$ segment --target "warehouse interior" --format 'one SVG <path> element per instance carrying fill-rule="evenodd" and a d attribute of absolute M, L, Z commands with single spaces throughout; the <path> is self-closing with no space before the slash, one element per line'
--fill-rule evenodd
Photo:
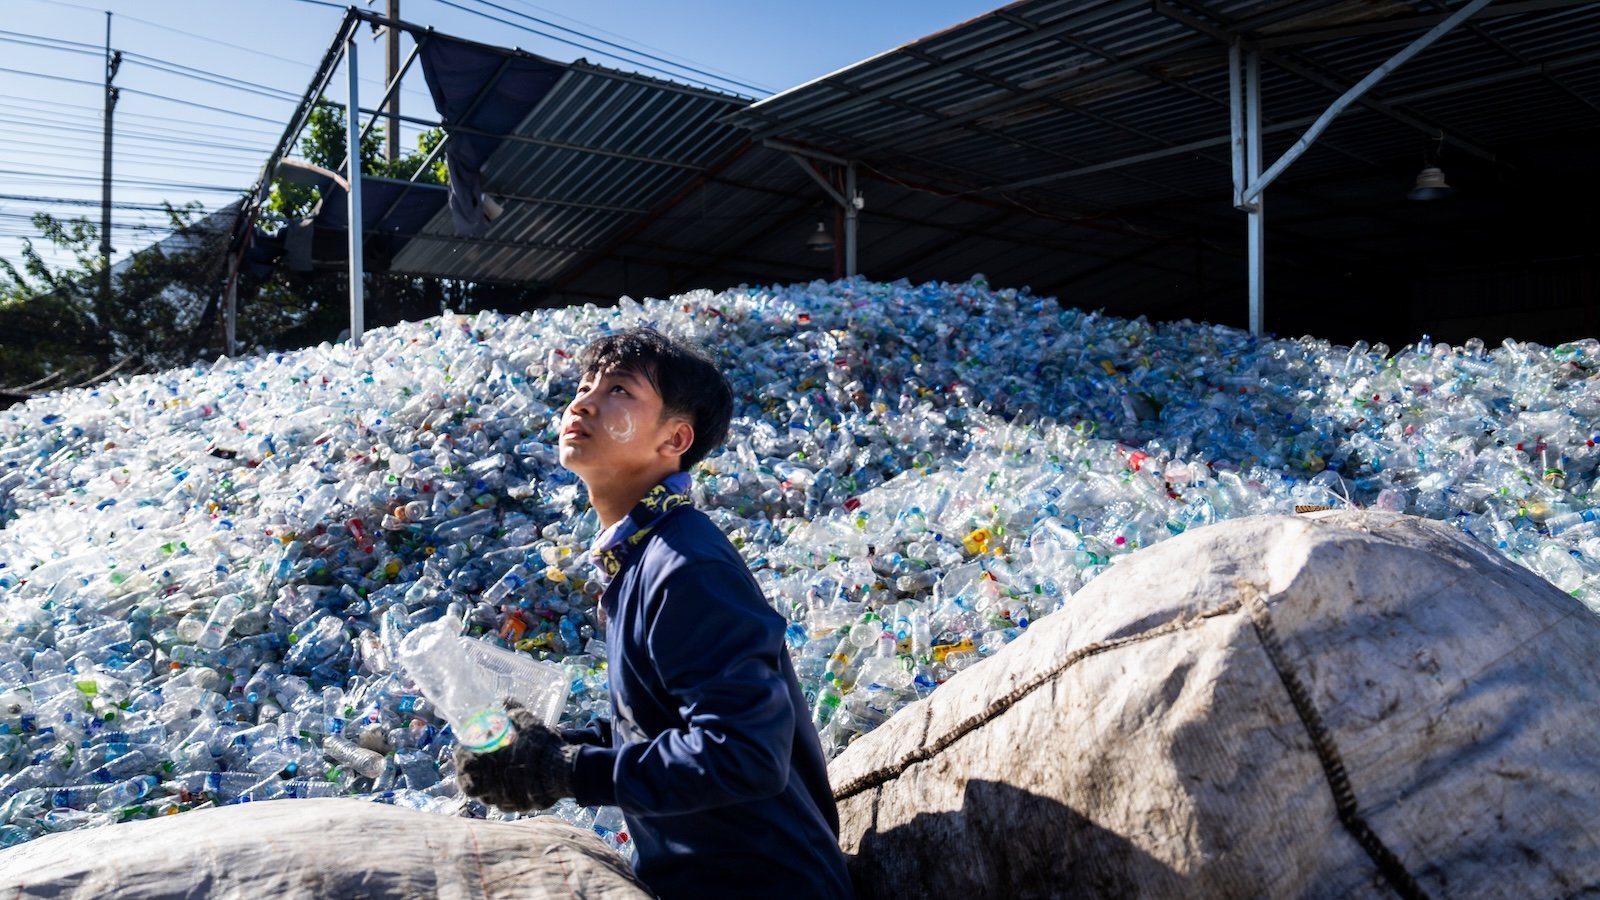
<path fill-rule="evenodd" d="M 451 189 L 365 177 L 359 181 L 363 269 L 528 285 L 547 306 L 836 277 L 963 281 L 981 272 L 989 282 L 1120 315 L 1250 326 L 1252 281 L 1259 282 L 1263 334 L 1388 342 L 1513 338 L 1554 344 L 1600 333 L 1600 177 L 1600 3 L 1563 1 L 1343 0 L 1334 3 L 1285 0 L 1021 0 L 760 101 L 463 40 L 352 8 L 256 189 L 258 197 L 291 149 L 312 102 L 330 90 L 339 59 L 360 28 L 379 23 L 410 31 L 445 132 Z M 318 264 L 347 265 L 348 197 L 335 187 L 313 225 Z M 1259 169 L 1297 149 L 1248 213 L 1241 207 L 1235 148 L 1257 135 Z M 1261 222 L 1260 264 L 1253 263 L 1246 223 Z M 368 122 L 381 115 L 379 101 L 357 104 Z"/>

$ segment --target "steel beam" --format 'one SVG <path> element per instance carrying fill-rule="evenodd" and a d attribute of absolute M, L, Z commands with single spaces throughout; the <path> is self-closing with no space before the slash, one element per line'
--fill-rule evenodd
<path fill-rule="evenodd" d="M 1263 50 L 1265 42 L 1248 33 L 1252 30 L 1239 23 L 1213 24 L 1177 9 L 1168 4 L 1157 2 L 1156 11 L 1222 43 L 1230 45 L 1237 40 L 1248 40 L 1251 46 L 1263 51 L 1264 60 L 1301 78 L 1339 95 L 1348 91 L 1351 85 L 1317 73 L 1308 66 L 1278 55 L 1267 53 Z M 1372 96 L 1361 96 L 1355 102 L 1431 137 L 1435 137 L 1445 130 L 1440 126 L 1396 109 L 1389 101 Z M 1450 136 L 1453 144 L 1492 163 L 1497 161 L 1494 154 L 1470 139 L 1458 133 Z M 1355 159 L 1372 167 L 1374 162 L 1359 157 L 1330 144 L 1324 144 L 1330 149 Z"/>
<path fill-rule="evenodd" d="M 450 137 L 447 132 L 442 134 L 440 139 L 429 152 L 407 181 L 415 182 L 434 164 L 438 156 L 444 149 Z"/>
<path fill-rule="evenodd" d="M 835 204 L 842 208 L 849 205 L 847 198 L 821 174 L 813 166 L 807 159 L 790 152 L 789 157 L 818 185 Z"/>
<path fill-rule="evenodd" d="M 855 162 L 821 154 L 803 153 L 803 149 L 783 147 L 783 151 L 811 178 L 842 211 L 843 215 L 842 241 L 844 254 L 843 273 L 847 278 L 857 274 L 857 237 L 858 215 Z M 836 160 L 844 172 L 845 187 L 843 194 L 810 163 L 810 157 Z M 775 142 L 767 142 L 767 146 L 779 147 Z M 838 273 L 836 256 L 836 274 Z"/>
<path fill-rule="evenodd" d="M 1548 77 L 1550 72 L 1574 66 L 1600 62 L 1600 51 L 1587 51 L 1572 56 L 1466 79 L 1460 79 L 1437 87 L 1420 89 L 1386 98 L 1388 105 L 1397 106 L 1461 93 L 1526 77 Z M 1198 150 L 1228 145 L 1230 136 L 1219 136 L 1185 143 L 1021 181 L 983 188 L 989 192 L 1002 191 L 1034 186 L 1115 169 L 1134 164 L 1186 154 Z M 1307 116 L 1263 126 L 1263 134 L 1271 134 L 1303 127 L 1315 121 L 1315 117 Z"/>
<path fill-rule="evenodd" d="M 1233 204 L 1236 209 L 1247 211 L 1252 207 L 1244 201 L 1245 189 L 1249 182 L 1246 170 L 1246 138 L 1244 104 L 1240 101 L 1243 95 L 1242 50 L 1241 43 L 1237 39 L 1229 45 L 1229 69 L 1231 152 L 1233 195 Z"/>
<path fill-rule="evenodd" d="M 1369 95 L 1356 99 L 1360 105 L 1430 137 L 1436 137 L 1447 130 L 1443 127 L 1395 108 L 1387 100 Z M 1293 60 L 1263 51 L 1264 60 L 1298 77 L 1336 93 L 1347 91 L 1351 86 L 1325 76 Z M 1449 136 L 1452 146 L 1461 149 L 1490 163 L 1497 162 L 1497 155 L 1485 146 L 1460 132 L 1452 130 Z"/>
<path fill-rule="evenodd" d="M 849 164 L 849 160 L 827 152 L 776 140 L 765 140 L 761 142 L 764 147 L 780 151 L 793 156 L 815 159 L 841 166 Z"/>
<path fill-rule="evenodd" d="M 269 197 L 273 174 L 279 162 L 289 151 L 309 120 L 318 100 L 332 80 L 343 48 L 355 32 L 360 16 L 357 10 L 349 8 L 312 79 L 273 150 L 265 162 L 238 221 L 230 248 L 238 252 L 249 234 L 260 207 Z"/>
<path fill-rule="evenodd" d="M 399 126 L 399 112 L 385 110 L 407 72 L 426 42 L 427 38 L 415 42 L 410 52 L 394 77 L 387 86 L 385 92 L 376 105 L 377 109 L 360 130 L 360 137 L 364 138 L 375 125 L 380 115 L 392 119 L 391 130 L 397 134 Z M 391 31 L 391 35 L 399 32 Z"/>
<path fill-rule="evenodd" d="M 1388 74 L 1439 39 L 1488 4 L 1492 0 L 1471 0 L 1471 1 L 1380 65 L 1331 104 L 1295 143 L 1271 166 L 1257 177 L 1252 178 L 1243 198 L 1247 202 L 1256 199 L 1268 185 L 1302 155 L 1331 124 L 1336 117 Z"/>
<path fill-rule="evenodd" d="M 1262 36 L 1256 46 L 1266 49 L 1315 43 L 1401 31 L 1412 31 L 1436 25 L 1447 18 L 1447 14 L 1422 15 L 1298 32 L 1291 32 Z M 1594 0 L 1530 0 L 1530 2 L 1506 3 L 1485 12 L 1482 18 L 1492 18 L 1565 9 L 1593 4 Z"/>

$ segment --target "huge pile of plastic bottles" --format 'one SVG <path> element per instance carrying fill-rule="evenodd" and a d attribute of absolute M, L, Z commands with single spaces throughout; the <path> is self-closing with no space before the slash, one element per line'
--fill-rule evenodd
<path fill-rule="evenodd" d="M 1255 338 L 1229 327 L 1112 318 L 1013 290 L 991 290 L 980 277 L 963 284 L 810 283 L 504 316 L 459 314 L 367 333 L 362 343 L 229 358 L 30 401 L 0 415 L 0 846 L 56 831 L 248 800 L 347 794 L 452 814 L 469 804 L 455 789 L 450 732 L 397 664 L 399 641 L 413 628 L 445 617 L 464 633 L 561 663 L 572 679 L 565 724 L 609 716 L 603 642 L 584 550 L 598 527 L 581 484 L 555 461 L 556 421 L 576 386 L 576 354 L 605 331 L 644 324 L 703 345 L 731 377 L 738 405 L 728 444 L 696 469 L 694 497 L 734 540 L 789 626 L 789 645 L 829 754 L 1008 642 L 1126 554 L 1195 526 L 1307 504 L 1377 506 L 1447 520 L 1595 607 L 1600 521 L 1590 501 L 1600 455 L 1600 344 L 1413 345 L 1403 349 Z M 615 809 L 578 809 L 568 801 L 556 811 L 625 848 L 625 827 Z"/>

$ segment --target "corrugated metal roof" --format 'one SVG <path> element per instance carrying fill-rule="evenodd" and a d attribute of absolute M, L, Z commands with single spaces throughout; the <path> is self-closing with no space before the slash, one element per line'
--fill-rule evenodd
<path fill-rule="evenodd" d="M 744 141 L 743 132 L 721 120 L 745 103 L 740 98 L 580 63 L 569 64 L 555 85 L 495 149 L 482 168 L 482 190 L 499 201 L 504 211 L 478 239 L 457 237 L 448 208 L 442 211 L 392 260 L 393 271 L 461 278 L 547 284 L 577 260 L 603 250 L 620 232 Z"/>
<path fill-rule="evenodd" d="M 936 175 L 978 192 L 1087 165 L 1105 164 L 1209 138 L 1218 141 L 1215 155 L 1226 158 L 1228 123 L 1226 37 L 1276 41 L 1263 66 L 1263 108 L 1269 124 L 1316 117 L 1336 95 L 1418 36 L 1433 19 L 1462 3 L 1349 1 L 1326 3 L 1023 0 L 941 33 L 751 105 L 732 119 L 761 139 L 776 138 L 911 173 Z M 1477 148 L 1510 134 L 1521 140 L 1570 127 L 1570 116 L 1598 102 L 1593 65 L 1600 42 L 1600 3 L 1520 3 L 1487 10 L 1390 75 L 1368 99 L 1405 105 L 1413 126 L 1364 132 L 1358 150 L 1329 137 L 1329 148 L 1345 152 L 1347 170 L 1417 155 L 1426 125 Z M 1349 26 L 1388 26 L 1403 22 L 1411 26 L 1351 37 L 1316 31 Z M 1111 193 L 1101 198 L 1104 209 L 1142 201 L 1138 194 Z M 1469 93 L 1461 84 L 1465 79 L 1499 75 L 1503 81 Z M 1194 183 L 1181 179 L 1151 186 L 1179 196 Z M 1295 176 L 1328 174 L 1341 168 L 1330 158 L 1321 172 L 1291 169 Z M 1269 142 L 1287 144 L 1296 132 L 1285 129 Z M 1570 79 L 1558 69 L 1569 65 L 1576 70 Z"/>
<path fill-rule="evenodd" d="M 818 221 L 837 235 L 837 207 L 778 143 L 854 161 L 866 203 L 859 222 L 860 269 L 870 277 L 961 280 L 981 270 L 995 281 L 1122 313 L 1237 321 L 1243 317 L 1244 217 L 1231 206 L 1228 45 L 1235 38 L 1261 50 L 1266 158 L 1276 159 L 1341 92 L 1465 2 L 1457 0 L 1022 0 L 758 102 L 576 63 L 486 161 L 483 188 L 506 208 L 482 239 L 459 239 L 443 211 L 392 260 L 395 271 L 538 283 L 555 304 L 832 276 L 838 258 L 804 248 Z M 1545 240 L 1505 224 L 1512 217 L 1540 218 L 1518 198 L 1519 187 L 1551 160 L 1590 159 L 1600 120 L 1600 2 L 1501 0 L 1395 71 L 1341 118 L 1268 190 L 1269 281 L 1306 311 L 1337 297 L 1349 307 L 1349 284 L 1399 277 L 1420 258 L 1446 253 L 1457 264 L 1504 244 Z M 1463 191 L 1447 206 L 1407 204 L 1403 193 L 1443 133 L 1442 163 Z"/>
<path fill-rule="evenodd" d="M 859 163 L 868 200 L 862 227 L 861 268 L 874 276 L 943 276 L 968 262 L 966 248 L 984 248 L 998 261 L 1008 236 L 1042 228 L 1060 242 L 1087 246 L 1091 252 L 1010 263 L 1005 280 L 1041 288 L 1115 284 L 1120 270 L 1130 311 L 1153 308 L 1148 289 L 1165 281 L 1188 280 L 1196 314 L 1228 319 L 1208 297 L 1242 282 L 1243 216 L 1231 207 L 1228 46 L 1235 38 L 1262 51 L 1262 101 L 1268 162 L 1286 150 L 1338 95 L 1459 7 L 1466 0 L 1097 0 L 1024 0 L 758 102 L 731 117 L 756 140 L 803 146 Z M 1403 240 L 1416 247 L 1463 246 L 1500 219 L 1521 171 L 1537 168 L 1544 148 L 1589 146 L 1600 117 L 1600 3 L 1544 1 L 1495 3 L 1399 68 L 1349 110 L 1269 190 L 1268 245 L 1279 265 L 1337 268 L 1341 259 L 1398 259 Z M 1489 201 L 1459 200 L 1444 213 L 1406 204 L 1401 195 L 1430 152 L 1467 183 L 1499 187 Z M 890 237 L 866 223 L 907 207 L 906 186 L 962 199 L 933 213 L 956 234 L 961 224 L 979 229 L 954 248 L 908 225 Z M 903 272 L 878 268 L 885 256 L 906 266 Z M 988 217 L 958 206 L 990 203 Z M 1242 315 L 1242 293 L 1230 301 Z"/>

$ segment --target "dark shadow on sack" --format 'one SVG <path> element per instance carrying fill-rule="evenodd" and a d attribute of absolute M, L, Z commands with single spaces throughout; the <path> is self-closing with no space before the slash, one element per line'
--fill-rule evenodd
<path fill-rule="evenodd" d="M 1062 803 L 1004 783 L 970 781 L 959 811 L 917 814 L 908 824 L 865 834 L 857 854 L 847 861 L 859 898 L 961 898 L 1000 897 L 1015 898 L 1178 896 L 1183 884 L 1177 873 L 1121 836 L 1098 825 Z"/>

